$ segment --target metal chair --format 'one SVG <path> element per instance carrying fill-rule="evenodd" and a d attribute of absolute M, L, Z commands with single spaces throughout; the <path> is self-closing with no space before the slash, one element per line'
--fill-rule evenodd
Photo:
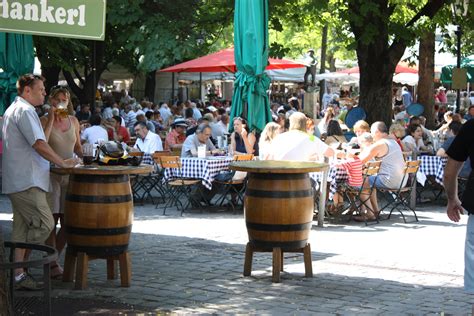
<path fill-rule="evenodd" d="M 148 198 L 152 201 L 153 204 L 156 204 L 152 193 L 155 191 L 158 193 L 160 199 L 163 201 L 165 200 L 165 191 L 162 185 L 163 171 L 159 165 L 159 160 L 158 162 L 157 157 L 165 155 L 170 156 L 172 152 L 168 151 L 156 151 L 151 155 L 152 161 L 155 165 L 155 172 L 145 175 L 137 175 L 133 177 L 132 186 L 132 190 L 134 197 L 134 201 L 140 201 L 143 205 L 145 200 Z"/>
<path fill-rule="evenodd" d="M 217 179 L 214 180 L 215 183 L 219 185 L 221 189 L 220 191 L 221 197 L 217 200 L 216 204 L 222 206 L 225 200 L 231 206 L 234 213 L 235 213 L 237 205 L 241 202 L 242 206 L 244 203 L 243 193 L 245 192 L 247 178 L 246 180 L 246 176 L 244 179 L 231 179 L 227 181 L 220 181 Z M 240 154 L 233 156 L 233 161 L 249 161 L 254 159 L 254 154 Z M 232 196 L 236 196 L 236 201 L 233 200 Z M 230 197 L 228 196 L 230 192 Z"/>
<path fill-rule="evenodd" d="M 197 190 L 198 195 L 203 198 L 203 195 L 199 187 L 201 180 L 202 179 L 188 178 L 183 177 L 182 172 L 182 164 L 179 156 L 158 156 L 157 159 L 160 165 L 163 170 L 172 169 L 176 170 L 178 174 L 176 177 L 164 180 L 168 198 L 164 206 L 163 215 L 165 215 L 167 207 L 176 206 L 178 210 L 181 210 L 181 217 L 185 210 L 192 204 L 200 207 L 200 201 L 193 197 L 192 193 L 193 189 Z M 183 195 L 188 199 L 186 204 L 184 206 L 180 199 Z"/>
<path fill-rule="evenodd" d="M 378 190 L 382 192 L 387 194 L 391 200 L 388 201 L 385 206 L 381 208 L 380 212 L 382 212 L 389 207 L 391 207 L 389 214 L 386 219 L 390 219 L 393 211 L 396 210 L 401 214 L 405 224 L 407 222 L 402 210 L 406 209 L 410 210 L 414 215 L 416 223 L 418 220 L 417 215 L 415 211 L 410 205 L 410 200 L 412 191 L 414 187 L 414 183 L 416 180 L 416 174 L 419 170 L 420 162 L 419 160 L 415 161 L 407 161 L 404 168 L 403 173 L 403 177 L 401 182 L 399 188 L 395 189 L 385 189 L 379 188 Z M 403 209 L 399 208 L 403 205 Z"/>
<path fill-rule="evenodd" d="M 365 164 L 363 171 L 363 182 L 361 187 L 353 187 L 346 184 L 342 185 L 342 192 L 346 199 L 349 203 L 348 207 L 344 208 L 343 213 L 347 210 L 349 215 L 350 215 L 349 220 L 352 218 L 352 214 L 356 211 L 360 211 L 364 208 L 368 211 L 370 211 L 376 215 L 376 223 L 379 223 L 378 217 L 372 209 L 368 204 L 370 201 L 370 197 L 376 188 L 375 187 L 376 180 L 371 186 L 369 183 L 369 177 L 372 176 L 377 177 L 381 166 L 381 161 L 370 161 Z M 368 221 L 366 219 L 364 224 L 368 225 Z"/>

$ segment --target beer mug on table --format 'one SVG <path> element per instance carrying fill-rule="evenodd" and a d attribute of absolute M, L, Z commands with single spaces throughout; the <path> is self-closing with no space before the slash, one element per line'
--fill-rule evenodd
<path fill-rule="evenodd" d="M 93 144 L 92 144 L 87 143 L 83 145 L 83 164 L 85 165 L 89 165 L 93 163 L 94 159 L 94 148 Z"/>

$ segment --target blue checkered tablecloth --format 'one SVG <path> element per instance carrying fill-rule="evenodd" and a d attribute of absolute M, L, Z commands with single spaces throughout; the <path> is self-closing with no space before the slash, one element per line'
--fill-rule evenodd
<path fill-rule="evenodd" d="M 419 171 L 427 176 L 432 175 L 430 176 L 435 176 L 436 183 L 442 184 L 443 182 L 444 169 L 448 159 L 447 157 L 431 156 L 419 156 L 417 159 L 421 161 Z"/>
<path fill-rule="evenodd" d="M 208 158 L 181 158 L 182 167 L 181 171 L 181 177 L 190 178 L 195 178 L 202 179 L 202 183 L 207 189 L 212 190 L 212 182 L 214 178 L 219 172 L 224 170 L 228 170 L 229 164 L 233 161 L 233 157 L 210 157 Z M 164 179 L 170 179 L 179 177 L 180 175 L 179 171 L 176 169 L 166 169 L 164 173 Z"/>
<path fill-rule="evenodd" d="M 154 164 L 154 162 L 151 154 L 148 153 L 144 153 L 142 160 L 143 165 L 144 164 L 148 164 L 150 165 Z"/>

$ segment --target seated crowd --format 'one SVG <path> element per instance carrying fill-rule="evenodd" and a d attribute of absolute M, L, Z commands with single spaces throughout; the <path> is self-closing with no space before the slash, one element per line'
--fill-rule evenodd
<path fill-rule="evenodd" d="M 117 103 L 104 96 L 103 107 L 91 109 L 86 103 L 76 110 L 75 115 L 80 126 L 80 143 L 93 143 L 103 140 L 114 140 L 125 143 L 140 151 L 151 154 L 157 151 L 168 150 L 183 157 L 197 157 L 200 146 L 204 146 L 207 155 L 223 155 L 225 150 L 230 154 L 252 154 L 262 160 L 295 160 L 306 161 L 337 157 L 336 167 L 345 169 L 349 176 L 349 184 L 355 187 L 361 186 L 362 166 L 370 161 L 382 161 L 378 176 L 363 184 L 368 187 L 375 182 L 375 187 L 392 189 L 399 186 L 402 180 L 404 163 L 407 158 L 425 154 L 436 155 L 444 157 L 447 149 L 462 125 L 463 117 L 445 110 L 437 128 L 433 130 L 426 129 L 424 117 L 416 116 L 408 117 L 403 104 L 395 105 L 392 124 L 388 127 L 382 122 L 376 122 L 371 126 L 363 120 L 357 121 L 353 126 L 352 131 L 348 130 L 344 121 L 350 111 L 358 105 L 351 103 L 341 106 L 338 98 L 334 98 L 326 105 L 321 120 L 313 120 L 302 113 L 302 107 L 294 96 L 286 105 L 272 104 L 271 111 L 273 122 L 268 123 L 261 133 L 249 129 L 245 118 L 235 117 L 229 122 L 230 102 L 175 101 L 171 106 L 163 102 L 157 105 L 147 101 L 137 104 L 129 97 Z M 358 219 L 369 220 L 377 217 L 379 209 L 375 192 L 369 198 L 367 210 Z M 466 163 L 462 174 L 467 175 L 470 171 L 470 164 Z M 333 204 L 339 204 L 342 197 L 336 193 Z M 348 148 L 358 151 L 357 156 Z M 469 119 L 470 107 L 465 118 Z"/>

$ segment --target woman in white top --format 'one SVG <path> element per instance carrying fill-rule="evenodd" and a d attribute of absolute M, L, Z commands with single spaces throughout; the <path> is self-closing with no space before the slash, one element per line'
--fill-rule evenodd
<path fill-rule="evenodd" d="M 280 125 L 274 122 L 269 122 L 265 127 L 262 132 L 260 136 L 259 145 L 259 159 L 261 160 L 265 160 L 269 157 L 270 153 L 271 143 L 274 138 L 279 134 L 280 134 L 281 128 L 280 130 Z"/>
<path fill-rule="evenodd" d="M 318 133 L 320 134 L 318 135 L 315 136 L 319 136 L 327 133 L 327 128 L 329 124 L 330 121 L 334 119 L 335 115 L 335 111 L 332 107 L 328 107 L 325 113 L 323 118 L 319 123 L 316 129 L 315 130 L 315 134 Z"/>
<path fill-rule="evenodd" d="M 403 138 L 402 142 L 404 146 L 407 150 L 415 152 L 426 151 L 431 151 L 431 148 L 425 145 L 422 138 L 423 134 L 423 132 L 421 126 L 416 124 L 410 124 L 407 128 L 407 137 Z"/>

